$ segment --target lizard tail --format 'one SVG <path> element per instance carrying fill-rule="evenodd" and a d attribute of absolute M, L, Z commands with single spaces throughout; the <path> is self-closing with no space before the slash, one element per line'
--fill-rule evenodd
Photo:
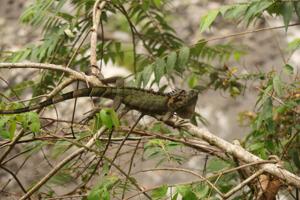
<path fill-rule="evenodd" d="M 55 104 L 60 102 L 78 97 L 90 96 L 92 92 L 92 88 L 83 88 L 85 89 L 81 89 L 70 92 L 60 95 L 54 96 L 54 97 L 39 103 L 34 105 L 16 109 L 12 110 L 0 110 L 0 114 L 15 114 L 27 112 L 43 108 L 47 106 Z"/>

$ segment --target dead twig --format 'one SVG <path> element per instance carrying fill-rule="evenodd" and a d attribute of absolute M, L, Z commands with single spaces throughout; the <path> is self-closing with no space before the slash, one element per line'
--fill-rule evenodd
<path fill-rule="evenodd" d="M 101 73 L 101 69 L 98 67 L 97 62 L 97 50 L 96 52 L 97 46 L 97 34 L 100 21 L 101 14 L 102 10 L 105 6 L 107 2 L 105 1 L 97 0 L 94 5 L 92 18 L 93 24 L 90 43 L 90 52 L 91 50 L 90 56 L 91 74 L 102 79 L 103 79 L 103 75 Z"/>

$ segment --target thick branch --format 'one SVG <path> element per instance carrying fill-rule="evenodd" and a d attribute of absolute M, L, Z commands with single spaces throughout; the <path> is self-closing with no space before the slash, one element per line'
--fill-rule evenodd
<path fill-rule="evenodd" d="M 84 81 L 90 83 L 91 85 L 98 86 L 102 85 L 100 81 L 98 79 L 93 76 L 88 76 L 82 73 L 69 68 L 67 68 L 61 65 L 48 64 L 40 63 L 0 63 L 0 69 L 3 68 L 27 68 L 44 69 L 64 72 L 68 74 L 78 80 Z"/>
<path fill-rule="evenodd" d="M 233 144 L 222 139 L 209 132 L 207 129 L 203 128 L 196 127 L 196 126 L 190 123 L 187 123 L 182 126 L 182 128 L 189 132 L 195 137 L 203 140 L 214 146 L 215 146 L 221 149 L 226 153 L 231 155 L 241 161 L 248 163 L 263 161 L 264 160 L 258 157 L 259 156 L 254 155 L 247 151 L 245 149 L 238 145 Z M 258 168 L 262 169 L 266 172 L 279 178 L 284 181 L 289 185 L 292 185 L 298 188 L 300 188 L 300 177 L 299 177 L 292 173 L 280 167 L 279 165 L 275 164 L 268 163 L 266 164 L 257 165 Z M 178 118 L 176 119 L 175 120 L 175 116 L 170 123 L 176 124 L 176 120 L 178 123 Z"/>

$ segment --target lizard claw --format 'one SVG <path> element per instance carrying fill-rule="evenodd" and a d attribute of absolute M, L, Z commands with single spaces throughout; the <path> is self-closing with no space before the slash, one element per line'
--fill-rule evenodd
<path fill-rule="evenodd" d="M 179 117 L 175 116 L 174 115 L 167 118 L 166 115 L 164 116 L 156 116 L 157 119 L 162 121 L 171 126 L 175 128 L 183 128 L 188 122 L 189 124 L 189 120 L 183 119 Z"/>
<path fill-rule="evenodd" d="M 175 120 L 177 121 L 174 122 L 174 126 L 177 127 L 182 128 L 180 127 L 184 127 L 188 122 L 189 124 L 189 120 L 179 118 Z"/>

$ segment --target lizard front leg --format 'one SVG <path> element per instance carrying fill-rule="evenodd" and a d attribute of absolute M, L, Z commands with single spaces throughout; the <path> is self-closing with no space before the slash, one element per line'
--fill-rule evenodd
<path fill-rule="evenodd" d="M 162 121 L 167 124 L 175 128 L 179 128 L 180 129 L 184 127 L 185 125 L 185 124 L 189 123 L 189 120 L 183 119 L 175 115 L 171 112 L 167 112 L 166 114 L 162 115 L 156 115 L 154 116 L 157 120 Z"/>

